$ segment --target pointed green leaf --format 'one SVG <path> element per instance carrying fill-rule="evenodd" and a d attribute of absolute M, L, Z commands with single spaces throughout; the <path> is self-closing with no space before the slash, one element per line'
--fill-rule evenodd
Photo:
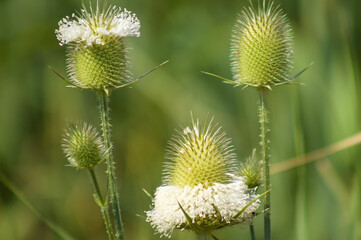
<path fill-rule="evenodd" d="M 197 228 L 196 227 L 192 222 L 192 218 L 188 215 L 179 202 L 178 203 L 178 204 L 183 213 L 184 214 L 189 225 L 192 230 L 196 231 Z"/>
<path fill-rule="evenodd" d="M 157 66 L 153 68 L 147 72 L 136 78 L 120 86 L 115 87 L 118 88 L 119 88 L 127 86 L 134 83 L 135 82 L 149 74 L 157 69 L 161 67 L 170 61 L 168 60 L 166 60 L 166 61 Z"/>
<path fill-rule="evenodd" d="M 54 69 L 50 66 L 48 66 L 50 69 L 52 71 L 59 77 L 63 80 L 69 84 L 70 84 L 71 87 L 76 87 L 80 88 L 80 87 L 69 80 L 63 77 L 62 75 L 55 71 L 55 69 Z"/>
<path fill-rule="evenodd" d="M 293 82 L 292 81 L 303 73 L 310 67 L 315 63 L 313 62 L 311 62 L 308 66 L 303 69 L 294 76 L 291 78 L 285 81 L 278 83 L 275 84 L 275 85 L 279 86 L 277 85 L 282 85 Z M 298 84 L 303 85 L 302 83 L 295 83 L 293 84 Z"/>
<path fill-rule="evenodd" d="M 235 219 L 239 217 L 250 205 L 258 199 L 262 197 L 268 193 L 269 192 L 271 191 L 269 190 L 261 194 L 255 198 L 253 199 L 244 206 L 233 218 Z"/>
<path fill-rule="evenodd" d="M 203 71 L 200 72 L 203 73 L 207 75 L 215 77 L 225 82 L 226 83 L 230 84 L 237 85 L 237 82 L 234 81 L 220 76 L 215 74 Z"/>

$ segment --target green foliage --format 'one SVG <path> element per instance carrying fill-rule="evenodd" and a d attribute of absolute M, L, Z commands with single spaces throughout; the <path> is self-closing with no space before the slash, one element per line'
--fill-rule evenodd
<path fill-rule="evenodd" d="M 150 192 L 160 184 L 165 147 L 175 128 L 188 122 L 190 109 L 198 116 L 214 115 L 236 148 L 239 159 L 244 159 L 259 142 L 259 125 L 255 111 L 257 104 L 256 91 L 243 91 L 239 88 L 231 88 L 199 72 L 208 71 L 224 76 L 231 76 L 229 64 L 229 40 L 232 34 L 232 27 L 243 7 L 249 5 L 249 0 L 153 1 L 140 0 L 124 1 L 107 0 L 109 4 L 116 4 L 136 12 L 141 22 L 141 38 L 131 38 L 127 42 L 132 49 L 129 53 L 133 63 L 131 71 L 137 76 L 168 58 L 169 63 L 134 85 L 112 93 L 112 113 L 114 157 L 123 160 L 116 163 L 116 174 L 121 184 L 121 204 L 127 208 L 123 213 L 126 239 L 158 239 L 150 225 L 141 217 L 151 204 L 142 187 Z M 88 119 L 97 125 L 98 113 L 93 93 L 65 88 L 65 83 L 49 70 L 48 64 L 65 77 L 64 47 L 60 47 L 54 33 L 59 19 L 81 8 L 81 1 L 39 0 L 9 0 L 0 2 L 0 18 L 3 22 L 0 32 L 0 168 L 44 215 L 61 226 L 77 239 L 97 240 L 106 238 L 102 217 L 97 206 L 89 196 L 92 191 L 85 172 L 74 173 L 74 169 L 64 167 L 64 155 L 59 144 L 67 119 L 73 120 Z M 324 147 L 355 134 L 361 129 L 361 79 L 361 42 L 359 14 L 360 0 L 341 1 L 281 0 L 274 3 L 280 4 L 290 20 L 294 35 L 295 73 L 313 61 L 316 63 L 298 78 L 307 86 L 276 87 L 269 99 L 272 149 L 272 164 Z M 328 157 L 332 173 L 324 167 L 325 175 L 321 175 L 315 163 L 272 176 L 272 231 L 278 239 L 306 240 L 311 239 L 360 240 L 361 149 L 356 146 Z M 27 239 L 55 240 L 59 239 L 0 184 L 0 239 L 12 240 Z M 234 228 L 214 233 L 218 239 L 249 239 L 248 229 Z M 256 238 L 262 238 L 263 220 L 258 217 L 255 221 Z M 174 233 L 173 239 L 192 239 L 192 233 Z M 104 167 L 101 163 L 97 170 L 104 173 Z M 100 184 L 106 184 L 106 179 L 99 178 Z"/>

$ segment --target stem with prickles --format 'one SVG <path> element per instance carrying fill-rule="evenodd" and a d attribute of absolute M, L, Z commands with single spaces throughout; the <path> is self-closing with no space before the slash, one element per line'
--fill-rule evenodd
<path fill-rule="evenodd" d="M 270 219 L 271 213 L 271 196 L 270 192 L 271 187 L 270 180 L 270 165 L 269 142 L 269 138 L 268 134 L 269 130 L 268 126 L 269 118 L 268 120 L 267 101 L 267 96 L 266 96 L 268 89 L 263 87 L 258 89 L 259 91 L 260 97 L 259 118 L 261 126 L 261 133 L 260 138 L 261 136 L 262 159 L 264 171 L 264 184 L 265 192 L 269 191 L 265 196 L 264 209 L 264 234 L 265 240 L 271 240 L 271 223 Z"/>
<path fill-rule="evenodd" d="M 252 223 L 250 225 L 250 230 L 251 240 L 255 240 L 256 238 L 255 237 L 255 233 L 253 221 L 252 219 Z"/>
<path fill-rule="evenodd" d="M 100 191 L 98 182 L 93 168 L 90 168 L 89 171 L 90 176 L 94 191 L 94 197 L 96 202 L 99 206 L 101 210 L 101 211 L 104 221 L 109 240 L 113 240 L 113 230 L 111 224 L 107 206 L 108 206 L 107 202 L 104 202 L 104 200 Z"/>
<path fill-rule="evenodd" d="M 123 240 L 123 229 L 122 224 L 120 207 L 119 200 L 119 196 L 117 190 L 115 171 L 113 156 L 111 140 L 110 118 L 109 99 L 108 93 L 104 91 L 100 93 L 99 98 L 100 109 L 101 119 L 101 123 L 105 148 L 108 150 L 108 154 L 106 158 L 108 179 L 108 188 L 112 212 L 113 214 L 116 233 L 116 240 Z"/>

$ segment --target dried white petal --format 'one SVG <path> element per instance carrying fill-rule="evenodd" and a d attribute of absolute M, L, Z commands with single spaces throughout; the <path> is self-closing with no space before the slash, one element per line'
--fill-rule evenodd
<path fill-rule="evenodd" d="M 195 225 L 200 221 L 208 222 L 208 220 L 217 221 L 221 225 L 234 224 L 248 222 L 259 205 L 259 200 L 254 201 L 238 218 L 233 217 L 250 202 L 257 195 L 251 195 L 247 192 L 247 188 L 242 177 L 235 177 L 234 181 L 228 184 L 215 183 L 215 184 L 206 188 L 200 184 L 194 187 L 186 186 L 185 187 L 171 186 L 172 185 L 158 187 L 153 200 L 153 209 L 146 212 L 147 216 L 147 221 L 151 223 L 154 228 L 163 236 L 170 237 L 174 229 L 183 229 L 187 224 L 187 220 L 184 213 L 179 206 L 180 205 L 190 217 Z M 215 225 L 210 225 L 209 228 L 211 228 Z M 204 223 L 202 227 L 207 227 Z"/>

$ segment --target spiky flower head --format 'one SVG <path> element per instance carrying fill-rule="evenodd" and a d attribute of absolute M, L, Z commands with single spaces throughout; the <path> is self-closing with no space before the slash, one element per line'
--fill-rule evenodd
<path fill-rule="evenodd" d="M 256 150 L 254 149 L 251 156 L 247 159 L 245 163 L 241 163 L 240 174 L 245 180 L 246 184 L 247 185 L 249 189 L 255 189 L 259 187 L 262 182 L 262 162 L 257 158 L 256 154 Z"/>
<path fill-rule="evenodd" d="M 292 38 L 291 29 L 285 14 L 278 6 L 274 8 L 273 1 L 266 4 L 266 0 L 263 0 L 263 4 L 256 12 L 252 6 L 243 10 L 234 28 L 231 46 L 231 53 L 232 69 L 235 85 L 241 85 L 257 87 L 269 87 L 272 85 L 287 82 L 289 72 L 292 68 L 292 63 L 291 59 L 292 51 Z"/>
<path fill-rule="evenodd" d="M 235 174 L 235 155 L 229 139 L 225 137 L 225 132 L 221 132 L 221 127 L 218 127 L 216 123 L 213 127 L 211 120 L 208 126 L 201 127 L 198 119 L 195 123 L 193 120 L 192 126 L 184 128 L 183 130 L 178 132 L 178 136 L 175 136 L 170 143 L 169 146 L 166 157 L 169 161 L 164 172 L 164 182 L 170 184 L 181 187 L 188 186 L 194 187 L 201 183 L 205 187 L 211 186 L 214 182 L 221 183 L 230 183 L 231 177 L 227 174 L 230 173 Z"/>
<path fill-rule="evenodd" d="M 163 186 L 157 188 L 153 202 L 153 209 L 146 212 L 147 216 L 147 221 L 163 236 L 170 237 L 174 229 L 187 229 L 195 231 L 196 233 L 207 232 L 227 226 L 250 221 L 253 212 L 259 207 L 259 201 L 256 195 L 250 194 L 243 178 L 235 176 L 235 156 L 232 152 L 230 141 L 217 125 L 212 126 L 212 120 L 208 126 L 201 128 L 198 120 L 190 127 L 185 127 L 171 143 L 167 157 L 170 161 L 166 166 Z"/>
<path fill-rule="evenodd" d="M 103 10 L 99 9 L 98 2 L 95 11 L 90 5 L 90 12 L 84 6 L 80 14 L 72 14 L 72 18 L 67 17 L 62 19 L 59 23 L 59 29 L 56 30 L 56 35 L 61 45 L 67 45 L 67 67 L 71 84 L 82 89 L 89 89 L 109 92 L 111 89 L 120 87 L 126 84 L 129 77 L 129 73 L 127 69 L 126 50 L 124 39 L 126 37 L 133 36 L 140 37 L 139 29 L 141 24 L 134 13 L 133 15 L 130 11 L 113 6 L 107 7 L 104 5 Z"/>
<path fill-rule="evenodd" d="M 102 141 L 96 129 L 91 125 L 82 122 L 75 124 L 69 124 L 68 128 L 65 132 L 65 137 L 64 137 L 62 146 L 65 154 L 68 159 L 70 166 L 78 168 L 91 168 L 99 164 L 105 158 L 106 152 Z"/>

